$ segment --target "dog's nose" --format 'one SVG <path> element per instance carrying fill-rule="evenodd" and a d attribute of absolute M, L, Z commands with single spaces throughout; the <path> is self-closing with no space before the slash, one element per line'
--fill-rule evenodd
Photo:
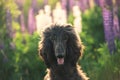
<path fill-rule="evenodd" d="M 59 58 L 63 58 L 65 56 L 61 54 L 60 54 L 55 57 Z"/>

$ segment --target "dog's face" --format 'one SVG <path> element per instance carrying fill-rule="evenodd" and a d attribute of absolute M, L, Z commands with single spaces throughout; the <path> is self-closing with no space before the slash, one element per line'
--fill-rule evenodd
<path fill-rule="evenodd" d="M 58 65 L 63 65 L 64 63 L 64 59 L 66 55 L 66 50 L 68 38 L 68 36 L 66 32 L 63 32 L 65 31 L 60 29 L 56 29 L 52 31 L 54 32 L 51 33 L 50 39 L 53 45 L 54 53 L 57 60 Z"/>
<path fill-rule="evenodd" d="M 77 34 L 75 32 L 72 26 L 68 25 L 65 26 L 55 25 L 54 26 L 47 28 L 43 33 L 42 39 L 39 45 L 39 49 L 41 57 L 42 57 L 46 64 L 48 68 L 54 65 L 63 65 L 68 64 L 74 66 L 75 66 L 77 61 L 78 61 L 79 57 L 80 55 L 81 57 L 83 47 L 82 46 L 82 45 L 79 39 Z"/>

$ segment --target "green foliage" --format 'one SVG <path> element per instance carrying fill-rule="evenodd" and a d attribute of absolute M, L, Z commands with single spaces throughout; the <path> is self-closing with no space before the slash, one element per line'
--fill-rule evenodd
<path fill-rule="evenodd" d="M 0 32 L 0 44 L 3 43 L 2 39 L 4 39 L 5 34 L 4 33 L 6 32 L 5 21 L 5 15 L 4 4 L 3 0 L 1 1 L 0 2 L 0 19 L 1 17 L 0 22 L 0 29 L 1 27 Z"/>
<path fill-rule="evenodd" d="M 120 7 L 118 7 L 118 13 L 119 23 L 120 21 L 120 12 L 119 14 L 120 10 Z"/>
<path fill-rule="evenodd" d="M 107 44 L 105 44 L 101 45 L 101 46 L 98 50 L 98 51 L 101 55 L 99 59 L 99 64 L 101 65 L 99 70 L 97 71 L 99 71 L 97 75 L 98 75 L 97 79 L 95 80 L 119 80 L 120 78 L 119 76 L 120 72 L 120 67 L 119 62 L 120 64 L 120 57 L 119 59 L 120 53 L 120 41 L 117 40 L 115 41 L 116 45 L 116 52 L 111 55 L 110 54 L 107 47 Z"/>
<path fill-rule="evenodd" d="M 16 37 L 14 37 L 12 44 L 11 42 L 12 46 L 11 45 L 12 50 L 11 51 L 9 50 L 10 52 L 6 54 L 8 61 L 9 62 L 1 62 L 3 66 L 2 67 L 0 70 L 2 75 L 4 76 L 0 78 L 3 80 L 22 80 L 20 79 L 27 80 L 37 80 L 42 79 L 45 73 L 44 74 L 45 68 L 44 64 L 40 59 L 38 53 L 38 46 L 39 36 L 35 33 L 34 35 L 30 35 L 26 33 L 27 34 L 22 34 L 19 32 L 16 33 Z"/>
<path fill-rule="evenodd" d="M 9 9 L 11 13 L 13 18 L 15 18 L 20 14 L 20 10 L 19 12 L 18 7 L 14 1 L 15 0 L 6 0 L 8 1 L 4 1 L 5 9 L 5 10 Z"/>
<path fill-rule="evenodd" d="M 70 14 L 68 16 L 68 23 L 72 24 L 73 26 L 74 17 L 71 11 Z"/>
<path fill-rule="evenodd" d="M 96 7 L 93 9 L 89 10 L 82 14 L 83 31 L 80 35 L 83 42 L 83 43 L 86 47 L 83 58 L 82 58 L 81 62 L 82 68 L 83 68 L 86 73 L 87 71 L 87 73 L 90 78 L 90 80 L 119 80 L 120 68 L 120 64 L 119 66 L 120 61 L 119 56 L 120 56 L 119 52 L 120 54 L 120 41 L 116 40 L 115 43 L 117 47 L 116 48 L 116 52 L 111 55 L 110 54 L 108 49 L 107 44 L 103 44 L 105 43 L 104 38 L 103 22 L 102 20 L 101 9 Z"/>
<path fill-rule="evenodd" d="M 44 4 L 44 0 L 37 0 L 37 2 L 39 6 L 39 8 L 44 6 L 43 2 Z"/>
<path fill-rule="evenodd" d="M 87 72 L 88 76 L 92 79 L 90 80 L 97 80 L 96 77 L 97 79 L 97 74 L 96 76 L 97 71 L 96 71 L 99 67 L 98 60 L 100 55 L 97 51 L 97 50 L 104 41 L 104 35 L 103 24 L 102 20 L 101 9 L 97 7 L 94 8 L 87 11 L 82 14 L 82 25 L 83 27 L 81 35 L 80 33 L 81 40 L 82 38 L 83 44 L 84 44 L 86 48 L 85 47 L 84 55 L 81 61 L 81 64 L 85 72 Z"/>
<path fill-rule="evenodd" d="M 16 74 L 17 72 L 18 74 L 17 76 L 20 77 L 18 78 L 23 77 L 23 79 L 29 80 L 40 79 L 43 75 L 42 73 L 41 75 L 39 74 L 44 72 L 42 71 L 46 68 L 44 67 L 42 62 L 40 62 L 40 59 L 38 55 L 38 51 L 37 48 L 38 50 L 38 45 L 37 45 L 39 40 L 38 37 L 38 35 L 34 35 L 30 36 L 29 34 L 22 35 L 18 33 L 16 34 L 16 38 L 14 38 L 14 39 L 13 43 L 14 42 L 16 46 L 16 50 L 14 54 L 14 59 L 15 63 L 14 65 Z M 28 71 L 26 74 L 26 70 Z M 18 75 L 20 74 L 21 72 L 21 75 Z M 41 69 L 43 70 L 40 70 Z M 37 75 L 34 75 L 35 74 Z"/>
<path fill-rule="evenodd" d="M 5 43 L 9 45 L 9 41 L 10 43 L 11 39 L 6 39 L 9 37 L 7 33 L 6 20 L 6 10 L 9 9 L 12 15 L 12 21 L 14 21 L 14 17 L 15 18 L 20 14 L 19 10 L 18 10 L 16 5 L 13 0 L 9 0 L 5 1 L 6 0 L 1 0 L 0 3 L 0 19 L 1 17 L 0 22 L 0 29 L 1 27 L 0 32 L 0 44 L 5 44 Z"/>
<path fill-rule="evenodd" d="M 48 0 L 48 4 L 51 5 L 51 8 L 54 9 L 56 5 L 55 4 L 59 1 L 57 0 Z"/>
<path fill-rule="evenodd" d="M 25 2 L 23 6 L 23 10 L 24 14 L 25 24 L 29 23 L 28 22 L 27 20 L 28 18 L 28 12 L 31 5 L 31 0 L 25 0 Z"/>
<path fill-rule="evenodd" d="M 41 61 L 38 55 L 38 45 L 39 37 L 36 32 L 32 35 L 30 35 L 26 33 L 21 33 L 20 30 L 20 26 L 15 20 L 15 18 L 19 15 L 19 11 L 15 3 L 14 4 L 14 0 L 7 0 L 7 2 L 4 0 L 0 0 L 0 11 L 1 9 L 0 16 L 1 20 L 0 21 L 0 54 L 0 80 L 42 80 L 43 77 L 45 73 L 44 73 L 46 66 L 45 68 L 44 64 L 42 60 Z M 12 17 L 12 28 L 15 32 L 14 38 L 13 39 L 7 34 L 6 19 L 6 10 L 9 9 L 11 13 Z"/>

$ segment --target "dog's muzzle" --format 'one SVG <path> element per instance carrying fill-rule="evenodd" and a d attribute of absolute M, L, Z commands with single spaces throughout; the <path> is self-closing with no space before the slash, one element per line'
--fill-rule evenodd
<path fill-rule="evenodd" d="M 56 58 L 57 56 L 57 61 L 58 65 L 63 65 L 64 63 L 64 55 L 57 55 Z"/>

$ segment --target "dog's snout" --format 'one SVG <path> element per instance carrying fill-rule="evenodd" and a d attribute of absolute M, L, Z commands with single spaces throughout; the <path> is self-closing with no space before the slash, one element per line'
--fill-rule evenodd
<path fill-rule="evenodd" d="M 63 58 L 65 56 L 63 54 L 59 54 L 58 56 L 57 54 L 57 58 Z"/>
<path fill-rule="evenodd" d="M 55 50 L 55 56 L 58 58 L 63 58 L 65 55 L 65 47 L 64 46 L 60 41 L 57 45 L 56 43 Z"/>
<path fill-rule="evenodd" d="M 58 47 L 56 50 L 57 53 L 62 53 L 63 51 L 63 49 Z"/>
<path fill-rule="evenodd" d="M 65 56 L 65 52 L 64 49 L 62 49 L 58 48 L 58 50 L 57 48 L 55 54 L 57 58 L 63 58 Z"/>

